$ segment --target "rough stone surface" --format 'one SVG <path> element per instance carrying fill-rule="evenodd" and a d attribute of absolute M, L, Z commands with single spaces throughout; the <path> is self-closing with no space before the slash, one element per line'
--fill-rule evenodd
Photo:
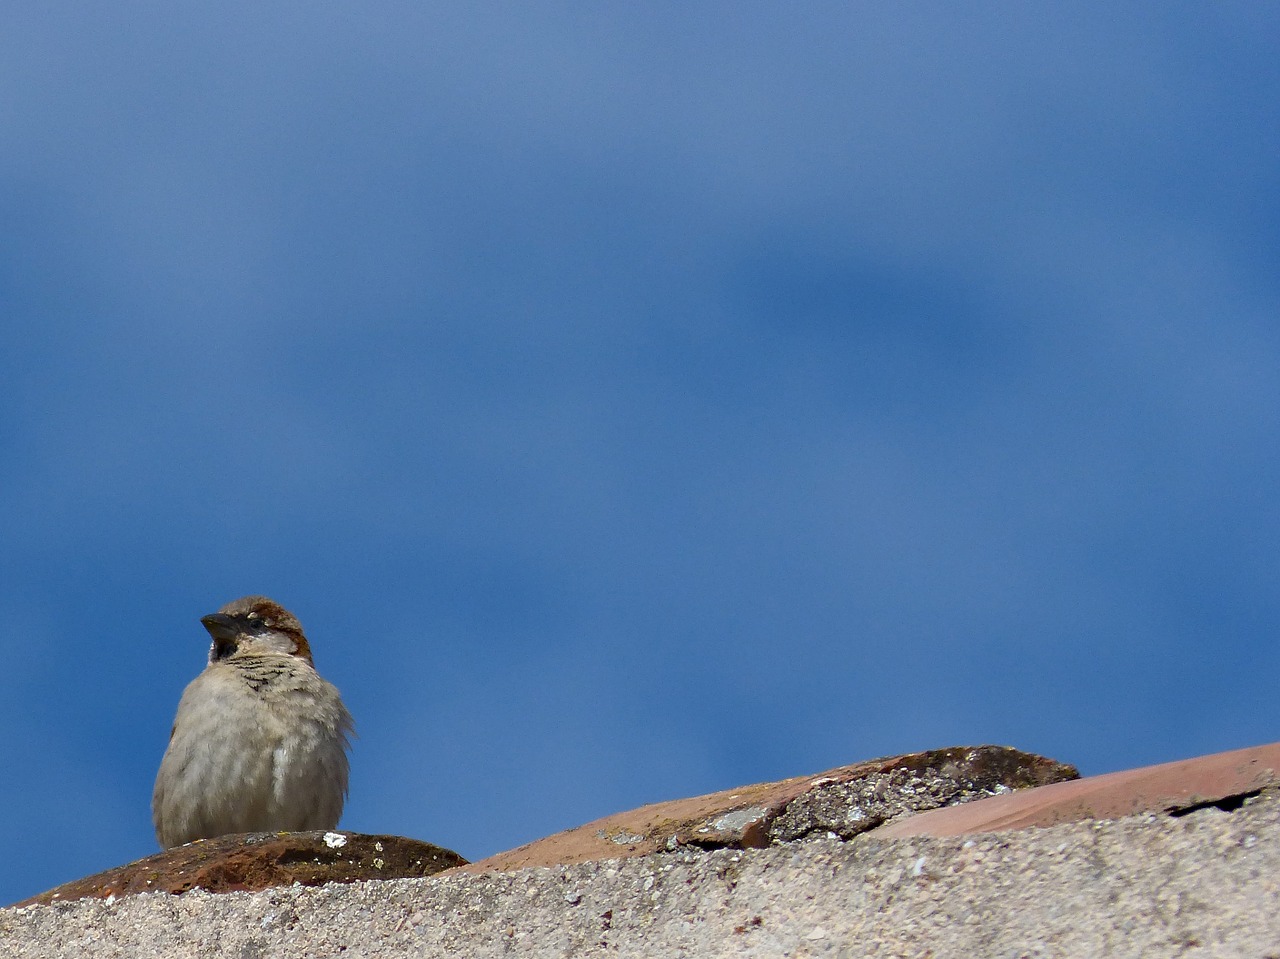
<path fill-rule="evenodd" d="M 693 845 L 702 848 L 751 848 L 793 840 L 814 832 L 831 832 L 846 838 L 893 818 L 944 805 L 1079 777 L 1074 767 L 1004 746 L 955 747 L 872 760 L 813 775 L 740 787 L 707 795 L 660 803 L 613 815 L 477 862 L 465 868 L 472 872 L 554 865 L 646 855 Z"/>
<path fill-rule="evenodd" d="M 454 870 L 426 879 L 270 889 L 259 893 L 147 895 L 0 910 L 0 959 L 46 957 L 296 957 L 341 954 L 348 957 L 632 956 L 653 959 L 682 956 L 981 957 L 1280 957 L 1280 801 L 1265 793 L 1230 812 L 1210 807 L 1177 817 L 1152 815 L 966 837 L 837 840 L 817 839 L 759 849 L 705 851 L 691 847 L 639 858 L 475 875 Z"/>
<path fill-rule="evenodd" d="M 90 897 L 106 898 L 161 891 L 177 895 L 198 888 L 213 892 L 252 891 L 297 883 L 308 886 L 368 879 L 421 878 L 467 863 L 459 854 L 431 844 L 395 836 L 375 836 L 334 830 L 326 831 L 230 835 L 179 846 L 135 862 L 68 883 L 18 904 L 47 903 Z"/>
<path fill-rule="evenodd" d="M 1280 785 L 1280 742 L 1271 744 L 1090 777 L 982 800 L 966 805 L 941 808 L 882 826 L 873 834 L 885 838 L 915 835 L 952 835 L 1051 825 L 1093 818 L 1114 818 L 1146 812 L 1177 813 L 1205 805 L 1238 803 L 1245 797 Z"/>
<path fill-rule="evenodd" d="M 918 813 L 1079 778 L 1074 767 L 1005 747 L 956 747 L 883 760 L 883 768 L 852 777 L 814 776 L 811 788 L 792 800 L 768 826 L 767 834 L 771 842 L 790 842 L 815 834 L 827 834 L 847 840 L 887 822 L 913 817 Z"/>

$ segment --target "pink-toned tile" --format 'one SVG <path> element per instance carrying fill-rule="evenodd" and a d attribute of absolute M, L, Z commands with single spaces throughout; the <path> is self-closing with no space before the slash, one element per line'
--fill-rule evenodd
<path fill-rule="evenodd" d="M 1171 812 L 1219 802 L 1252 793 L 1280 782 L 1280 742 L 1266 745 L 1053 784 L 921 813 L 877 828 L 864 835 L 885 838 L 925 835 L 939 836 L 1001 831 L 1090 819 L 1116 818 L 1144 812 Z"/>
<path fill-rule="evenodd" d="M 1005 746 L 953 747 L 873 760 L 812 775 L 740 787 L 702 796 L 674 800 L 615 814 L 462 867 L 465 872 L 480 872 L 577 863 L 585 861 L 635 857 L 691 845 L 707 848 L 764 846 L 774 841 L 769 830 L 785 815 L 795 818 L 810 798 L 817 800 L 839 792 L 843 787 L 872 783 L 880 819 L 929 802 L 930 785 L 940 785 L 941 802 L 960 792 L 988 794 L 998 789 L 1032 786 L 1077 776 L 1075 768 Z M 896 780 L 906 787 L 899 796 L 893 793 Z M 859 829 L 873 826 L 876 821 L 866 821 Z"/>

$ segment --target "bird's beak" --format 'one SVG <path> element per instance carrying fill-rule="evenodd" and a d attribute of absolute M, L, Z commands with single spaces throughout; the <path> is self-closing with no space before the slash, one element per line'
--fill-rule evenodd
<path fill-rule="evenodd" d="M 232 617 L 221 613 L 208 614 L 200 619 L 202 623 L 215 641 L 229 641 L 234 639 L 240 632 L 238 625 Z"/>

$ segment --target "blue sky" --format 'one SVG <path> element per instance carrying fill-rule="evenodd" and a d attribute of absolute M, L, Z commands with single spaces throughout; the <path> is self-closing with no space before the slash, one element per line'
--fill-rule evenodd
<path fill-rule="evenodd" d="M 433 840 L 473 859 L 635 805 L 920 749 L 995 741 L 1041 752 L 1095 773 L 1276 740 L 1280 602 L 1280 123 L 1280 17 L 1269 4 L 648 4 L 91 4 L 56 1 L 10 12 L 0 36 L 0 618 L 5 623 L 0 718 L 8 732 L 0 804 L 9 828 L 0 903 L 154 852 L 149 793 L 179 695 L 207 655 L 199 617 L 243 593 L 267 593 L 294 611 L 358 721 L 346 828 Z"/>

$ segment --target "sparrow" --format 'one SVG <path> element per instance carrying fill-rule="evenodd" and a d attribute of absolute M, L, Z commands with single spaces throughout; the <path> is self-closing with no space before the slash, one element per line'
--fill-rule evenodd
<path fill-rule="evenodd" d="M 152 812 L 157 838 L 163 848 L 231 833 L 331 829 L 337 826 L 348 790 L 348 737 L 354 734 L 353 721 L 336 688 L 316 673 L 309 644 L 297 619 L 279 604 L 263 596 L 246 596 L 200 619 L 212 638 L 207 667 L 185 688 L 154 786 Z"/>

